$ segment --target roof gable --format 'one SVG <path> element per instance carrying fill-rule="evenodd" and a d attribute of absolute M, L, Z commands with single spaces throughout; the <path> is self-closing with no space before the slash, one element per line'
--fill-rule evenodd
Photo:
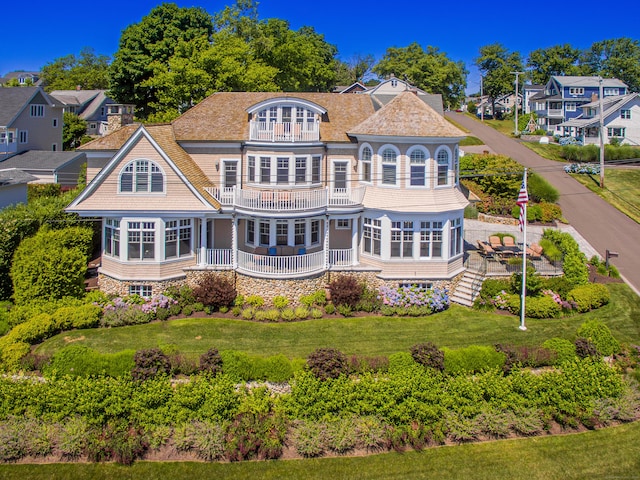
<path fill-rule="evenodd" d="M 25 108 L 27 107 L 39 94 L 45 103 L 51 104 L 46 94 L 40 87 L 8 87 L 4 88 L 0 88 L 0 126 L 10 126 Z"/>

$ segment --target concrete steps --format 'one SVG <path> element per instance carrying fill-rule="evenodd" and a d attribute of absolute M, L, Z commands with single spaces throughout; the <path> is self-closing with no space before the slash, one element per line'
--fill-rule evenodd
<path fill-rule="evenodd" d="M 477 271 L 471 270 L 466 270 L 450 297 L 450 301 L 466 306 L 470 307 L 473 305 L 474 301 L 479 294 L 482 284 L 485 278 L 483 274 Z"/>

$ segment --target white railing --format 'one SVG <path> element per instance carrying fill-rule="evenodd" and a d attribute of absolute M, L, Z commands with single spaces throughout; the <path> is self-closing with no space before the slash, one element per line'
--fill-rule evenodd
<path fill-rule="evenodd" d="M 270 122 L 250 121 L 250 140 L 272 142 L 307 142 L 319 140 L 319 122 Z"/>
<path fill-rule="evenodd" d="M 333 266 L 350 266 L 353 264 L 353 260 L 352 249 L 329 249 L 329 264 Z"/>
<path fill-rule="evenodd" d="M 232 255 L 232 249 L 204 249 L 204 263 L 202 260 L 202 249 L 197 249 L 197 264 L 202 265 L 213 266 L 229 268 L 233 266 Z"/>
<path fill-rule="evenodd" d="M 562 117 L 563 115 L 563 110 L 561 109 L 548 109 L 547 111 L 547 115 L 551 117 Z"/>
<path fill-rule="evenodd" d="M 295 211 L 321 209 L 329 207 L 350 206 L 357 206 L 362 204 L 366 187 L 357 187 L 353 189 L 333 189 L 321 188 L 310 190 L 257 190 L 232 187 L 219 188 L 215 187 L 210 187 L 206 190 L 222 205 L 252 210 L 273 211 Z"/>
<path fill-rule="evenodd" d="M 267 276 L 294 276 L 312 273 L 321 271 L 325 269 L 324 255 L 323 251 L 300 255 L 284 256 L 279 256 L 259 255 L 246 252 L 238 251 L 238 268 L 247 272 Z"/>

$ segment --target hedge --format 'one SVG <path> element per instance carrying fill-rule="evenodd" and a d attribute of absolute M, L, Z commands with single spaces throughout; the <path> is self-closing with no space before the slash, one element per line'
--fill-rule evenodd
<path fill-rule="evenodd" d="M 587 284 L 576 287 L 567 293 L 567 300 L 575 302 L 578 312 L 583 313 L 602 306 L 609 303 L 610 297 L 610 293 L 607 287 L 603 284 Z"/>

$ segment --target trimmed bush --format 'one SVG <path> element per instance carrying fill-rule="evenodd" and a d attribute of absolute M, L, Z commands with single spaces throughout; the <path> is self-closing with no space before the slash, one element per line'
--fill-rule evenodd
<path fill-rule="evenodd" d="M 307 364 L 312 373 L 318 378 L 322 380 L 333 379 L 337 378 L 343 374 L 347 374 L 349 370 L 348 362 L 344 354 L 337 349 L 329 348 L 320 348 L 311 353 L 307 358 Z"/>
<path fill-rule="evenodd" d="M 561 338 L 555 337 L 545 341 L 542 346 L 545 348 L 556 352 L 557 356 L 556 364 L 561 364 L 567 361 L 571 361 L 575 359 L 576 355 L 576 345 L 568 340 Z"/>
<path fill-rule="evenodd" d="M 106 375 L 112 377 L 118 377 L 129 373 L 134 367 L 134 353 L 131 349 L 111 354 L 102 354 L 84 345 L 70 345 L 56 352 L 52 358 L 51 362 L 45 369 L 43 373 L 47 376 L 51 374 L 57 374 L 68 375 L 76 377 L 95 375 Z"/>
<path fill-rule="evenodd" d="M 619 342 L 614 338 L 608 326 L 602 322 L 594 319 L 595 320 L 588 320 L 581 325 L 576 333 L 577 336 L 584 338 L 594 344 L 599 354 L 606 356 L 610 356 L 621 352 L 621 348 Z"/>
<path fill-rule="evenodd" d="M 134 361 L 135 365 L 132 371 L 132 379 L 142 381 L 151 379 L 159 375 L 168 375 L 171 370 L 171 365 L 167 356 L 158 348 L 154 348 L 150 349 L 137 351 L 134 356 Z"/>
<path fill-rule="evenodd" d="M 600 307 L 608 303 L 610 299 L 610 293 L 607 287 L 602 284 L 586 284 L 572 289 L 567 295 L 567 300 L 575 302 L 578 312 L 583 313 Z"/>
<path fill-rule="evenodd" d="M 337 306 L 346 305 L 352 308 L 355 308 L 363 295 L 364 288 L 354 276 L 343 275 L 333 280 L 329 285 L 330 294 L 332 303 Z"/>
<path fill-rule="evenodd" d="M 439 371 L 444 371 L 444 352 L 438 348 L 435 344 L 429 342 L 425 343 L 417 344 L 411 347 L 411 355 L 415 362 L 430 368 L 433 368 Z"/>
<path fill-rule="evenodd" d="M 527 297 L 525 304 L 525 316 L 531 318 L 558 318 L 562 312 L 562 310 L 559 304 L 555 302 L 553 298 L 547 295 L 539 297 Z"/>
<path fill-rule="evenodd" d="M 528 177 L 527 181 L 528 193 L 531 200 L 538 203 L 543 202 L 556 203 L 559 198 L 559 191 L 554 187 L 545 179 L 541 176 L 535 173 L 531 173 Z"/>
<path fill-rule="evenodd" d="M 504 353 L 498 352 L 493 347 L 473 345 L 468 347 L 454 350 L 448 349 L 444 349 L 444 361 L 445 373 L 457 375 L 458 374 L 476 373 L 493 369 L 502 369 L 505 363 L 506 357 Z"/>
<path fill-rule="evenodd" d="M 237 293 L 235 288 L 231 282 L 225 278 L 220 277 L 212 274 L 208 274 L 203 277 L 196 288 L 193 291 L 193 295 L 196 301 L 206 306 L 216 309 L 223 307 L 229 307 L 233 306 Z"/>
<path fill-rule="evenodd" d="M 199 370 L 206 373 L 210 374 L 214 376 L 223 372 L 223 362 L 222 357 L 216 348 L 210 348 L 208 351 L 200 356 L 199 366 Z"/>

